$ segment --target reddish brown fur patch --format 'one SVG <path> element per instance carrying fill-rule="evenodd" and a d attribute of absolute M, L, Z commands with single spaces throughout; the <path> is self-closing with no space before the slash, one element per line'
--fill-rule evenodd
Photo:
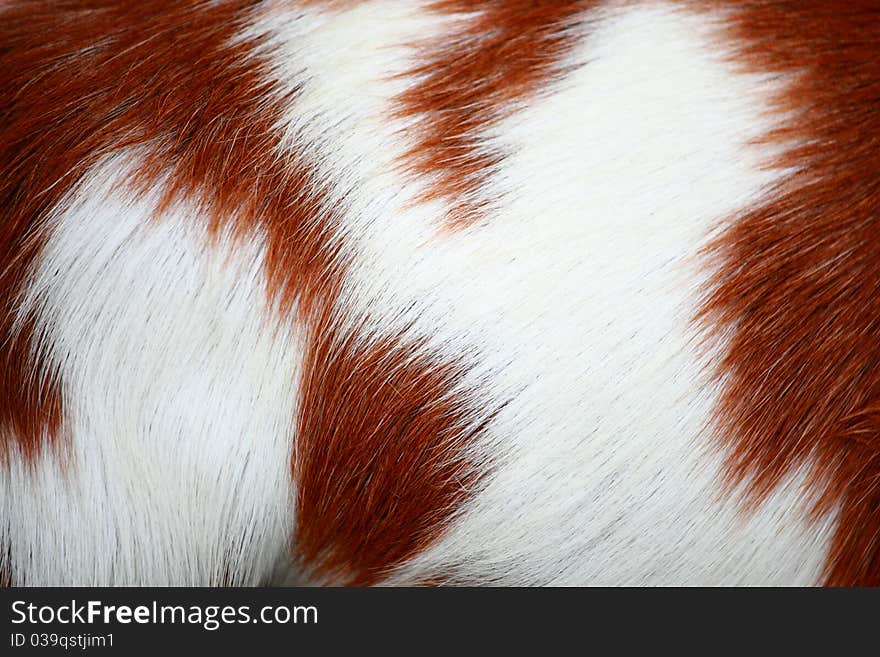
<path fill-rule="evenodd" d="M 800 142 L 774 164 L 797 169 L 765 203 L 738 217 L 710 250 L 722 262 L 702 318 L 729 343 L 719 371 L 726 379 L 718 415 L 729 454 L 729 483 L 748 482 L 753 504 L 758 504 L 798 466 L 809 463 L 816 517 L 839 507 L 839 522 L 825 571 L 829 585 L 880 585 L 880 322 L 880 111 L 880 6 L 872 1 L 842 3 L 831 0 L 708 3 L 732 10 L 729 35 L 742 46 L 737 58 L 751 70 L 799 75 L 776 102 L 778 111 L 795 113 L 772 138 L 782 143 Z"/>
<path fill-rule="evenodd" d="M 408 73 L 420 81 L 399 98 L 398 117 L 416 117 L 416 143 L 406 155 L 404 168 L 411 173 L 427 176 L 431 183 L 423 199 L 444 198 L 451 204 L 450 226 L 465 225 L 474 219 L 489 199 L 481 197 L 481 188 L 504 154 L 490 150 L 481 141 L 485 132 L 561 73 L 560 62 L 578 37 L 574 29 L 586 9 L 598 4 L 597 0 L 564 0 L 537 2 L 533 0 L 509 0 L 505 2 L 490 0 L 435 0 L 428 5 L 431 10 L 447 14 L 479 12 L 462 23 L 463 31 L 450 33 L 445 37 L 421 45 L 421 64 Z"/>
<path fill-rule="evenodd" d="M 360 336 L 344 333 L 330 322 L 315 337 L 308 352 L 300 402 L 295 477 L 298 487 L 297 512 L 297 551 L 314 576 L 333 583 L 368 585 L 433 542 L 479 481 L 481 471 L 463 455 L 464 449 L 486 424 L 472 425 L 467 401 L 456 388 L 463 366 L 435 357 L 420 344 L 402 337 L 386 337 L 365 345 L 358 342 Z"/>
<path fill-rule="evenodd" d="M 52 439 L 59 433 L 62 407 L 59 382 L 46 361 L 34 348 L 33 316 L 27 317 L 20 328 L 14 328 L 17 295 L 23 285 L 22 272 L 12 272 L 24 266 L 12 266 L 7 280 L 0 280 L 0 369 L 0 463 L 7 458 L 7 440 L 15 440 L 22 456 L 27 459 L 34 459 L 43 446 L 43 440 Z M 10 253 L 20 253 L 26 249 L 16 249 L 16 244 L 9 248 Z M 28 254 L 21 258 L 27 262 L 32 256 Z"/>

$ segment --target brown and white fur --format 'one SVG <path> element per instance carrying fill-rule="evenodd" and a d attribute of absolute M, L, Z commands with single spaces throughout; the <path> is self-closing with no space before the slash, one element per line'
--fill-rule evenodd
<path fill-rule="evenodd" d="M 0 0 L 0 575 L 8 585 L 244 585 L 286 581 L 314 584 L 880 585 L 880 4 L 875 0 L 213 0 Z"/>

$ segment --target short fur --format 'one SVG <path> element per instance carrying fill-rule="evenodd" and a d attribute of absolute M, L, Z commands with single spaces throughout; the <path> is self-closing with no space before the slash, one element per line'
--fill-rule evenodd
<path fill-rule="evenodd" d="M 877 366 L 880 181 L 880 10 L 875 2 L 756 0 L 409 1 L 405 0 L 196 1 L 14 0 L 0 5 L 0 577 L 6 585 L 239 585 L 286 581 L 322 584 L 880 584 L 880 371 Z"/>

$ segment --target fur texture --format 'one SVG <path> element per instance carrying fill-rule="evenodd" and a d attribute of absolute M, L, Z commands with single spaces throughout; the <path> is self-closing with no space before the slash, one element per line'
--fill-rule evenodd
<path fill-rule="evenodd" d="M 880 585 L 880 371 L 877 367 L 880 181 L 880 11 L 875 2 L 756 0 L 409 1 L 405 0 L 196 1 L 16 0 L 0 6 L 0 456 L 0 576 L 11 585 L 174 584 L 613 584 Z"/>

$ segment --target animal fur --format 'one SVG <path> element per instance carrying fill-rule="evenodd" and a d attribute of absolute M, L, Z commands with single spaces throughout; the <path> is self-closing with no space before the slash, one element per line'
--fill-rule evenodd
<path fill-rule="evenodd" d="M 0 577 L 11 585 L 487 584 L 506 585 L 861 585 L 880 584 L 880 7 L 875 0 L 272 0 L 1 0 L 0 5 Z"/>

